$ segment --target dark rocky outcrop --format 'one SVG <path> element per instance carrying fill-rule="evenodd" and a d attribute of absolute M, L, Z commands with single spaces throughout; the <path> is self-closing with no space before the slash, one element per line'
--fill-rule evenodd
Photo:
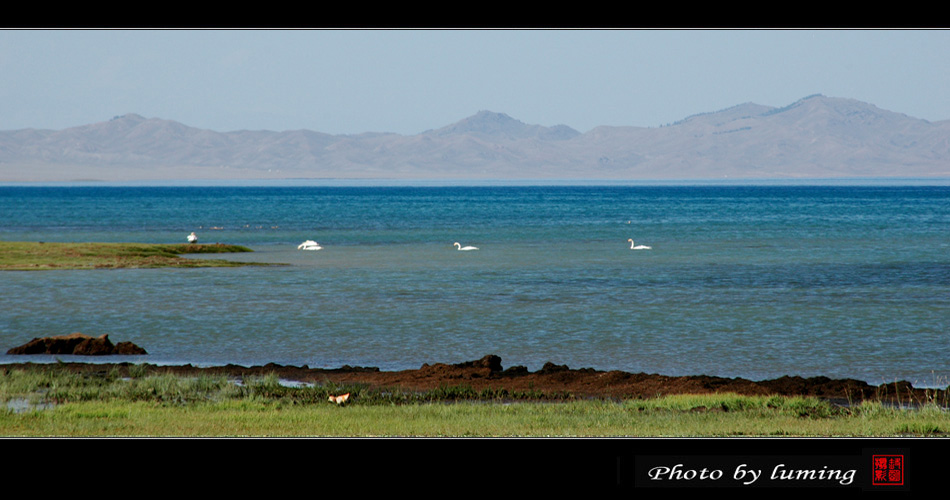
<path fill-rule="evenodd" d="M 478 360 L 465 362 L 456 364 L 453 366 L 460 368 L 479 368 L 488 369 L 490 373 L 499 372 L 503 370 L 500 356 L 489 354 Z"/>
<path fill-rule="evenodd" d="M 6 354 L 15 355 L 40 354 L 81 355 L 91 355 L 91 356 L 120 354 L 125 355 L 142 355 L 147 354 L 146 350 L 130 342 L 121 342 L 114 344 L 109 340 L 107 334 L 94 337 L 77 332 L 66 335 L 35 338 L 25 344 L 8 350 Z"/>

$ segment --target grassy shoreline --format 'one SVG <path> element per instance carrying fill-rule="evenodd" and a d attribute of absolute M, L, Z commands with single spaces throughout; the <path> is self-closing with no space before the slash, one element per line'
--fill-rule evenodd
<path fill-rule="evenodd" d="M 135 243 L 59 243 L 37 242 L 5 242 L 0 242 L 0 270 L 19 271 L 93 269 L 234 267 L 260 264 L 235 262 L 215 259 L 188 259 L 181 256 L 188 254 L 203 254 L 253 252 L 244 246 L 221 244 L 157 244 Z"/>
<path fill-rule="evenodd" d="M 0 368 L 0 436 L 533 436 L 665 436 L 688 437 L 738 436 L 950 436 L 950 412 L 934 404 L 908 410 L 871 402 L 842 407 L 814 397 L 770 396 L 745 396 L 734 394 L 678 395 L 652 399 L 572 399 L 540 401 L 505 393 L 484 393 L 469 399 L 464 387 L 444 387 L 427 391 L 382 390 L 363 385 L 320 384 L 299 386 L 283 385 L 276 375 L 248 376 L 238 380 L 221 375 L 182 376 L 150 373 L 134 364 L 125 377 L 116 370 L 95 374 L 71 372 L 55 366 Z M 327 402 L 328 394 L 352 393 L 349 404 L 340 406 Z"/>

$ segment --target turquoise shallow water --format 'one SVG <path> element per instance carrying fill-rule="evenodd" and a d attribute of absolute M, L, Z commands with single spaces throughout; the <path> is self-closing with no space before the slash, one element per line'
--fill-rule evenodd
<path fill-rule="evenodd" d="M 298 187 L 0 186 L 0 240 L 182 242 L 192 230 L 204 241 L 249 245 L 255 252 L 229 258 L 291 265 L 226 269 L 11 272 L 0 273 L 0 348 L 7 349 L 36 337 L 77 331 L 136 342 L 151 353 L 135 362 L 251 365 L 271 362 L 316 367 L 360 365 L 392 369 L 418 368 L 422 363 L 467 361 L 491 353 L 502 356 L 504 366 L 523 365 L 535 371 L 548 361 L 571 366 L 677 375 L 702 374 L 760 379 L 786 375 L 848 377 L 876 383 L 904 379 L 919 385 L 948 385 L 950 360 L 950 186 L 794 186 L 660 185 L 656 186 L 308 186 Z M 322 243 L 324 251 L 298 252 L 296 245 L 309 238 Z M 630 251 L 627 239 L 652 246 L 652 250 Z M 457 252 L 452 243 L 481 247 L 476 252 Z M 0 362 L 23 361 L 23 357 L 0 355 Z"/>

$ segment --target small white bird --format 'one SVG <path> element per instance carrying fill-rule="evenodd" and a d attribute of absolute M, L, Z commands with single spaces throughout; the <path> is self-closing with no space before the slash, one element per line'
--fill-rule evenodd
<path fill-rule="evenodd" d="M 190 232 L 192 233 L 186 237 L 188 242 L 193 244 L 198 242 L 198 238 L 194 232 Z"/>
<path fill-rule="evenodd" d="M 644 245 L 636 245 L 634 244 L 634 240 L 630 239 L 627 240 L 630 242 L 630 249 L 633 250 L 648 250 L 652 248 L 652 247 Z"/>
<path fill-rule="evenodd" d="M 339 405 L 342 405 L 348 401 L 350 393 L 346 393 L 338 396 L 329 395 L 328 401 L 335 403 Z"/>
<path fill-rule="evenodd" d="M 459 251 L 465 251 L 478 250 L 478 247 L 472 246 L 466 246 L 462 247 L 460 243 L 456 242 L 455 241 L 454 246 L 456 246 Z"/>
<path fill-rule="evenodd" d="M 307 240 L 296 247 L 300 250 L 321 250 L 323 247 L 316 242 L 312 240 Z"/>

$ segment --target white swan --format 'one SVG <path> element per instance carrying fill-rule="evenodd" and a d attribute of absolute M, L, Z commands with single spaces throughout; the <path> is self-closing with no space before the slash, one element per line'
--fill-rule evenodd
<path fill-rule="evenodd" d="M 478 247 L 471 246 L 467 246 L 463 247 L 458 242 L 454 242 L 454 246 L 458 247 L 459 252 L 460 251 L 465 251 L 478 250 Z"/>
<path fill-rule="evenodd" d="M 301 250 L 321 250 L 323 247 L 316 242 L 312 240 L 307 240 L 296 247 Z"/>
<path fill-rule="evenodd" d="M 193 244 L 198 242 L 198 238 L 194 232 L 190 232 L 192 233 L 186 237 L 188 242 Z"/>
<path fill-rule="evenodd" d="M 635 240 L 629 239 L 627 240 L 631 243 L 630 249 L 633 250 L 647 250 L 652 249 L 652 247 L 644 245 L 639 245 L 635 246 L 634 241 Z"/>

